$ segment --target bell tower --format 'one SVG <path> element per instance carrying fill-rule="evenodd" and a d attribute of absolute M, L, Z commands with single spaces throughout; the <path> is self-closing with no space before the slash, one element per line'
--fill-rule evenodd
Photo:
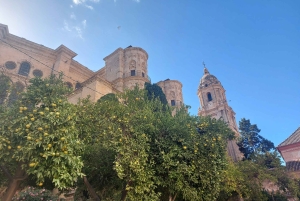
<path fill-rule="evenodd" d="M 197 94 L 199 98 L 201 107 L 199 108 L 198 113 L 199 116 L 210 116 L 216 119 L 222 119 L 226 123 L 227 123 L 229 128 L 234 131 L 237 138 L 240 135 L 238 129 L 235 118 L 235 113 L 231 107 L 228 104 L 225 93 L 225 90 L 221 84 L 221 83 L 215 76 L 210 74 L 208 70 L 204 64 L 204 74 L 200 81 L 198 89 Z M 233 141 L 228 141 L 227 149 L 229 154 L 234 161 L 238 161 L 242 158 L 242 154 L 240 152 L 235 140 L 231 140 Z"/>

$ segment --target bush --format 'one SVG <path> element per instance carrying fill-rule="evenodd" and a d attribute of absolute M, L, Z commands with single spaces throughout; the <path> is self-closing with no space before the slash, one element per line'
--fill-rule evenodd
<path fill-rule="evenodd" d="M 37 188 L 31 187 L 26 187 L 26 188 L 14 196 L 12 200 L 14 201 L 18 200 L 35 201 L 42 201 L 40 200 L 49 201 L 54 201 L 58 200 L 58 197 L 52 194 L 52 192 L 48 190 L 44 189 Z"/>

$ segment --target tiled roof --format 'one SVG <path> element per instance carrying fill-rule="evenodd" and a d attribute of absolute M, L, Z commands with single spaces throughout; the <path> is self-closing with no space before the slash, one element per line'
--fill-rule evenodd
<path fill-rule="evenodd" d="M 288 145 L 293 144 L 300 142 L 300 126 L 297 130 L 284 141 L 280 144 L 277 146 L 280 147 Z"/>

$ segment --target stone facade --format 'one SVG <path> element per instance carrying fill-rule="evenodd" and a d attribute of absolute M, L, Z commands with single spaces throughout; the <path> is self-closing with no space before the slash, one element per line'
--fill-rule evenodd
<path fill-rule="evenodd" d="M 5 75 L 9 76 L 12 81 L 24 87 L 28 86 L 28 80 L 34 76 L 47 77 L 52 73 L 56 74 L 61 72 L 65 75 L 63 78 L 66 84 L 74 90 L 73 94 L 69 97 L 69 101 L 73 103 L 77 102 L 79 98 L 84 98 L 90 95 L 91 101 L 96 101 L 103 96 L 109 93 L 115 93 L 122 92 L 126 89 L 133 89 L 137 84 L 140 88 L 144 87 L 145 82 L 151 82 L 148 73 L 148 55 L 146 51 L 141 48 L 137 47 L 118 48 L 112 53 L 104 58 L 105 66 L 94 72 L 73 59 L 77 54 L 63 45 L 60 45 L 57 49 L 52 49 L 35 43 L 9 33 L 8 26 L 0 24 L 0 69 Z M 167 99 L 171 106 L 175 99 L 175 105 L 178 106 L 183 102 L 182 93 L 182 85 L 179 81 L 173 80 L 159 82 L 163 89 L 166 93 Z"/>
<path fill-rule="evenodd" d="M 236 137 L 239 137 L 239 133 L 235 118 L 235 113 L 231 107 L 228 104 L 225 93 L 225 90 L 221 84 L 221 83 L 215 76 L 210 74 L 206 67 L 204 69 L 204 74 L 200 81 L 198 89 L 197 94 L 199 98 L 201 107 L 199 108 L 198 113 L 199 116 L 210 116 L 216 119 L 221 119 L 228 124 L 229 128 L 234 131 Z M 242 155 L 237 146 L 236 141 L 232 140 L 233 141 L 228 141 L 228 145 L 227 147 L 228 153 L 234 161 L 238 161 L 238 160 L 242 159 Z"/>

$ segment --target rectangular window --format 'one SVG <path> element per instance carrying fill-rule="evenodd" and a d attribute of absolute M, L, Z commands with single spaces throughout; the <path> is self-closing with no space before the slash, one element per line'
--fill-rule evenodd
<path fill-rule="evenodd" d="M 135 70 L 131 70 L 131 76 L 135 76 Z"/>
<path fill-rule="evenodd" d="M 175 100 L 171 100 L 171 106 L 175 106 Z"/>
<path fill-rule="evenodd" d="M 144 72 L 142 72 L 142 77 L 145 77 Z"/>

